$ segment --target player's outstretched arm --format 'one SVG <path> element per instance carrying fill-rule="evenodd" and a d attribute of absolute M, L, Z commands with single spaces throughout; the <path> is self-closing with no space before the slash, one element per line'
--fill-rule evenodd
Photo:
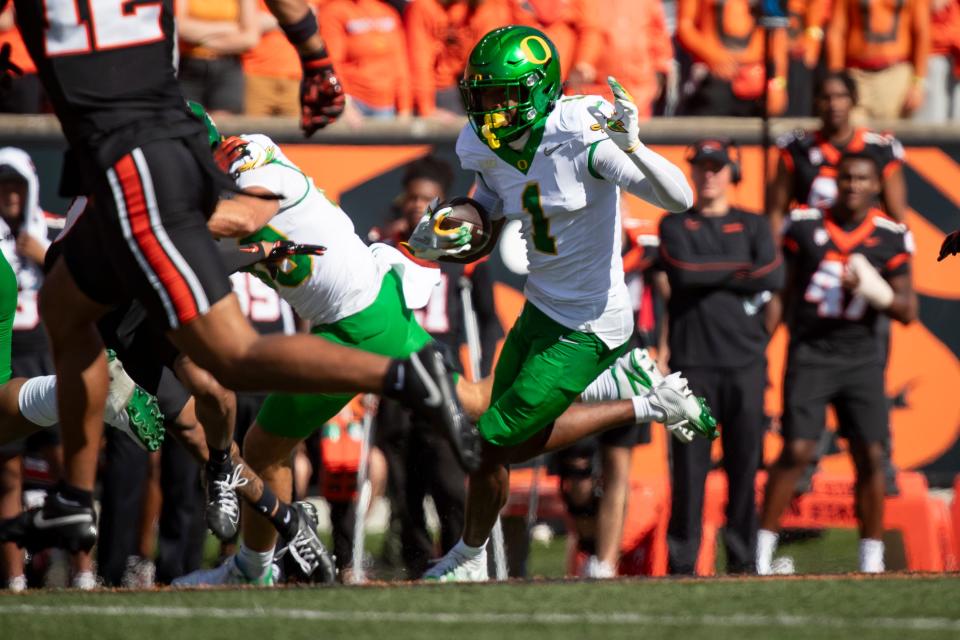
<path fill-rule="evenodd" d="M 629 192 L 671 212 L 685 211 L 693 205 L 693 192 L 681 170 L 664 157 L 643 145 L 639 138 L 639 112 L 629 93 L 611 76 L 608 81 L 615 98 L 615 110 L 612 115 L 603 113 L 600 109 L 594 110 L 593 114 L 599 125 L 608 135 L 613 144 L 603 141 L 597 145 L 591 163 L 591 169 Z"/>
<path fill-rule="evenodd" d="M 302 76 L 300 92 L 301 110 L 301 128 L 308 137 L 318 130 L 334 122 L 342 113 L 345 106 L 345 94 L 335 73 L 325 45 L 320 35 L 316 17 L 305 0 L 265 0 L 268 7 L 277 19 L 288 40 L 298 51 L 302 65 Z"/>
<path fill-rule="evenodd" d="M 207 223 L 208 229 L 215 238 L 241 238 L 251 235 L 263 227 L 279 210 L 279 201 L 256 196 L 275 196 L 264 188 L 252 187 L 244 191 L 252 195 L 233 194 L 233 197 L 220 199 L 214 212 Z"/>

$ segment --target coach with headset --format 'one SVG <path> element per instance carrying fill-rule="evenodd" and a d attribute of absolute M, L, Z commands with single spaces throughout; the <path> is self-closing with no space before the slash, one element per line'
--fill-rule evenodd
<path fill-rule="evenodd" d="M 733 207 L 729 201 L 730 191 L 741 179 L 740 154 L 735 142 L 725 139 L 702 139 L 690 147 L 687 155 L 696 196 L 695 206 L 686 212 L 665 215 L 660 224 L 660 247 L 662 267 L 669 283 L 668 316 L 660 349 L 669 348 L 660 361 L 685 374 L 694 393 L 705 397 L 721 426 L 724 466 L 729 488 L 724 535 L 729 573 L 753 572 L 757 519 L 754 494 L 755 473 L 761 460 L 764 423 L 763 397 L 768 378 L 765 351 L 770 333 L 764 322 L 764 305 L 784 283 L 783 264 L 765 217 Z M 701 541 L 705 480 L 711 465 L 711 442 L 699 439 L 685 445 L 674 441 L 672 469 L 672 509 L 668 533 L 669 567 L 672 574 L 693 574 Z"/>

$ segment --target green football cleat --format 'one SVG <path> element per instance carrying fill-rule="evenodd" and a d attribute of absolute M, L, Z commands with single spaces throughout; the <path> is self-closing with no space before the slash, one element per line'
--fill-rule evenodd
<path fill-rule="evenodd" d="M 107 350 L 108 367 L 110 379 L 110 387 L 104 413 L 104 419 L 107 424 L 122 431 L 143 449 L 151 452 L 159 450 L 165 436 L 164 418 L 156 398 L 134 382 L 126 372 L 113 350 Z"/>
<path fill-rule="evenodd" d="M 695 396 L 700 408 L 700 413 L 698 418 L 689 421 L 687 425 L 694 428 L 697 433 L 710 440 L 717 438 L 719 434 L 716 420 L 704 397 L 699 396 Z"/>

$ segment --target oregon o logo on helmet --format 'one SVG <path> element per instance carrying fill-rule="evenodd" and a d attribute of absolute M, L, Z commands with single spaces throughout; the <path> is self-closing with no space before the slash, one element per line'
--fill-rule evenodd
<path fill-rule="evenodd" d="M 551 51 L 549 46 L 543 38 L 537 35 L 529 35 L 520 41 L 520 47 L 524 53 L 529 62 L 540 64 L 546 63 L 551 57 Z M 530 41 L 535 42 L 541 49 L 541 54 L 535 54 L 530 45 Z"/>

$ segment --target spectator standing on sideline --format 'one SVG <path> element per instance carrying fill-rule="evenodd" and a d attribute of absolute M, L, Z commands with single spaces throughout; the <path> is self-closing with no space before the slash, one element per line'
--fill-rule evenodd
<path fill-rule="evenodd" d="M 902 170 L 903 148 L 896 138 L 853 125 L 851 115 L 858 101 L 857 85 L 849 73 L 841 71 L 828 73 L 818 84 L 815 91 L 814 109 L 822 124 L 818 130 L 797 130 L 783 136 L 778 142 L 780 156 L 776 177 L 771 185 L 767 211 L 773 230 L 779 230 L 783 220 L 790 208 L 797 206 L 824 207 L 832 205 L 837 195 L 836 175 L 838 159 L 846 152 L 865 152 L 874 157 L 881 169 L 881 205 L 888 215 L 898 221 L 905 220 L 907 208 L 906 185 Z"/>
<path fill-rule="evenodd" d="M 779 115 L 785 110 L 787 99 L 787 37 L 784 29 L 775 30 L 771 38 L 770 63 L 773 69 L 773 76 L 768 78 L 764 57 L 764 43 L 765 31 L 758 23 L 754 5 L 748 0 L 678 0 L 677 33 L 678 42 L 694 60 L 688 77 L 683 82 L 680 114 L 690 116 L 726 116 L 757 117 L 761 115 L 764 82 L 769 84 L 768 110 L 771 115 Z"/>
<path fill-rule="evenodd" d="M 435 429 L 418 426 L 417 418 L 399 404 L 382 398 L 376 420 L 375 443 L 385 456 L 388 468 L 388 490 L 395 516 L 400 521 L 401 553 L 408 578 L 417 579 L 426 571 L 429 559 L 437 556 L 435 546 L 428 530 L 423 505 L 424 496 L 431 495 L 436 506 L 441 526 L 440 550 L 443 555 L 457 543 L 463 527 L 466 476 L 458 464 L 449 445 L 435 435 Z M 449 350 L 455 362 L 459 362 L 460 348 L 465 339 L 465 322 L 461 297 L 462 279 L 468 279 L 471 286 L 471 299 L 476 313 L 481 342 L 481 376 L 490 375 L 497 341 L 503 334 L 494 309 L 493 284 L 488 262 L 466 265 L 443 262 L 429 265 L 441 268 L 441 279 L 425 307 L 414 312 L 422 327 Z M 427 156 L 408 164 L 403 179 L 403 189 L 396 202 L 399 218 L 382 231 L 375 230 L 371 239 L 394 244 L 407 239 L 428 205 L 436 198 L 445 199 L 453 180 L 452 169 L 448 163 L 433 156 Z"/>
<path fill-rule="evenodd" d="M 346 119 L 358 120 L 367 117 L 382 119 L 411 115 L 412 99 L 410 73 L 404 27 L 400 16 L 395 9 L 381 0 L 329 0 L 320 7 L 318 14 L 321 32 L 348 99 Z"/>
<path fill-rule="evenodd" d="M 300 59 L 295 49 L 290 46 L 275 17 L 269 11 L 264 0 L 257 0 L 258 4 L 256 21 L 260 32 L 259 43 L 241 55 L 245 84 L 244 113 L 251 116 L 274 116 L 295 117 L 300 115 L 299 97 L 301 70 Z"/>
<path fill-rule="evenodd" d="M 739 181 L 741 168 L 735 144 L 729 140 L 701 140 L 693 145 L 688 154 L 696 197 L 695 206 L 687 212 L 668 215 L 660 221 L 661 263 L 669 279 L 668 324 L 669 363 L 672 370 L 682 369 L 694 393 L 705 397 L 722 427 L 723 465 L 729 484 L 724 535 L 728 573 L 753 573 L 756 529 L 755 475 L 762 456 L 764 390 L 767 385 L 767 364 L 765 355 L 769 334 L 764 323 L 764 304 L 783 284 L 783 266 L 766 218 L 731 206 L 729 199 L 731 187 Z M 671 514 L 668 530 L 669 571 L 674 574 L 693 574 L 701 542 L 705 481 L 711 466 L 711 442 L 695 440 L 684 444 L 673 442 Z"/>
<path fill-rule="evenodd" d="M 928 60 L 931 47 L 930 18 L 930 0 L 905 0 L 894 2 L 883 0 L 835 0 L 827 33 L 828 69 L 833 72 L 847 68 L 855 81 L 860 100 L 855 118 L 862 120 L 891 120 L 910 116 L 923 104 Z"/>
<path fill-rule="evenodd" d="M 787 0 L 787 12 L 789 20 L 788 33 L 788 44 L 789 54 L 787 84 L 788 96 L 788 105 L 784 115 L 790 117 L 808 117 L 813 114 L 812 103 L 814 78 L 823 53 L 824 27 L 829 14 L 831 0 Z"/>
<path fill-rule="evenodd" d="M 496 28 L 511 24 L 516 16 L 511 0 L 411 0 L 405 15 L 414 106 L 418 114 L 425 117 L 434 116 L 448 117 L 464 113 L 457 82 L 461 79 L 470 51 L 483 35 Z"/>
<path fill-rule="evenodd" d="M 904 225 L 895 222 L 874 206 L 881 189 L 881 167 L 873 156 L 863 152 L 844 153 L 837 164 L 837 199 L 831 207 L 793 210 L 783 236 L 783 250 L 788 269 L 784 300 L 790 336 L 784 385 L 782 429 L 784 444 L 780 457 L 769 473 L 756 549 L 756 567 L 759 574 L 771 574 L 772 557 L 778 542 L 779 517 L 794 494 L 796 483 L 815 455 L 818 440 L 824 427 L 827 402 L 834 406 L 841 436 L 847 438 L 856 471 L 855 503 L 860 535 L 860 572 L 883 572 L 884 566 L 883 522 L 885 483 L 883 464 L 885 443 L 889 440 L 889 417 L 884 388 L 884 360 L 878 333 L 881 314 L 906 324 L 916 318 L 918 302 L 911 283 L 912 238 Z"/>
<path fill-rule="evenodd" d="M 586 95 L 602 95 L 609 100 L 613 99 L 606 81 L 607 76 L 615 76 L 632 95 L 640 111 L 640 117 L 646 119 L 652 116 L 654 104 L 663 92 L 673 71 L 673 46 L 666 25 L 662 0 L 647 0 L 638 3 L 633 0 L 609 0 L 602 3 L 604 12 L 617 16 L 617 20 L 601 20 L 599 25 L 601 38 L 593 74 L 584 66 L 574 68 L 567 81 L 568 92 Z"/>
<path fill-rule="evenodd" d="M 244 112 L 245 81 L 240 56 L 254 47 L 261 36 L 256 0 L 179 0 L 176 6 L 177 28 L 180 50 L 178 77 L 185 98 L 204 104 L 213 117 L 224 114 L 240 114 Z"/>
<path fill-rule="evenodd" d="M 960 119 L 960 82 L 957 77 L 960 73 L 960 0 L 931 0 L 931 51 L 928 59 L 926 91 L 923 105 L 913 115 L 914 120 L 925 123 L 940 123 Z"/>

